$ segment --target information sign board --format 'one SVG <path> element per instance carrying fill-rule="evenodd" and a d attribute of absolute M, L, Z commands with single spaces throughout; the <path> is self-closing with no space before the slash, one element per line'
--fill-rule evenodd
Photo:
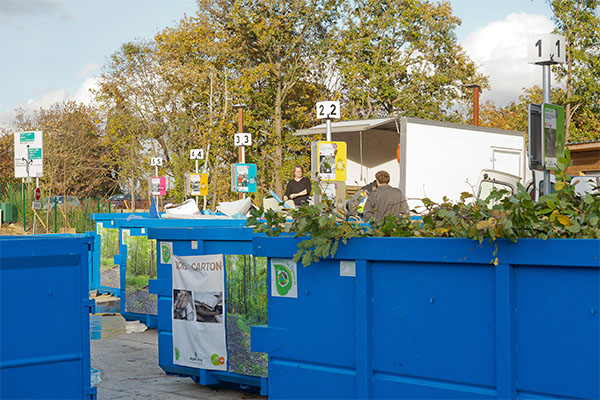
<path fill-rule="evenodd" d="M 544 151 L 544 165 L 546 169 L 556 169 L 557 158 L 563 156 L 564 152 L 565 139 L 564 118 L 564 108 L 561 106 L 545 103 L 542 106 L 543 145 Z"/>
<path fill-rule="evenodd" d="M 317 171 L 319 176 L 322 181 L 346 181 L 347 161 L 347 146 L 346 142 L 340 141 L 318 141 L 316 146 L 317 166 Z"/>
<path fill-rule="evenodd" d="M 208 173 L 190 173 L 189 180 L 189 191 L 190 195 L 195 196 L 204 196 L 208 195 Z"/>
<path fill-rule="evenodd" d="M 247 193 L 251 193 L 256 192 L 257 186 L 256 179 L 257 173 L 257 169 L 256 164 L 243 164 L 240 163 L 232 165 L 232 191 L 236 192 Z"/>
<path fill-rule="evenodd" d="M 166 194 L 166 178 L 164 177 L 151 177 L 150 180 L 150 187 L 151 195 L 154 196 L 165 196 Z"/>
<path fill-rule="evenodd" d="M 28 132 L 18 132 L 14 133 L 14 158 L 15 178 L 43 177 L 43 131 L 30 131 Z"/>

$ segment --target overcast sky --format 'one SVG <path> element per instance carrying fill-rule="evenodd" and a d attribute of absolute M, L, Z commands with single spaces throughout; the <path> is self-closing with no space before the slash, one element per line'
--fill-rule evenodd
<path fill-rule="evenodd" d="M 117 50 L 122 43 L 136 39 L 151 39 L 155 33 L 168 26 L 172 26 L 186 14 L 193 15 L 196 8 L 196 0 L 0 0 L 0 125 L 9 123 L 17 107 L 34 110 L 68 99 L 84 102 L 90 102 L 89 89 L 95 86 L 95 78 L 106 59 Z M 526 64 L 526 36 L 552 32 L 551 12 L 545 0 L 450 0 L 455 14 L 463 21 L 457 32 L 459 40 L 470 57 L 479 67 L 481 72 L 490 77 L 491 90 L 481 93 L 481 103 L 490 100 L 500 106 L 518 98 L 522 88 L 541 83 L 541 67 Z"/>

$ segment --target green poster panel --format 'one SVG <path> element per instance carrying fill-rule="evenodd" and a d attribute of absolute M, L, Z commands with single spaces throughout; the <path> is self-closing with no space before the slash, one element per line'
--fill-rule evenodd
<path fill-rule="evenodd" d="M 562 157 L 564 154 L 565 139 L 564 118 L 564 108 L 561 106 L 544 103 L 542 107 L 543 139 L 544 168 L 549 169 L 556 169 L 557 157 Z"/>

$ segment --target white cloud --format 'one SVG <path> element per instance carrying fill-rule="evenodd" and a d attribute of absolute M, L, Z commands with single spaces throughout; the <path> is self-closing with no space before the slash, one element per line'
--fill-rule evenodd
<path fill-rule="evenodd" d="M 536 34 L 550 33 L 554 28 L 553 23 L 545 16 L 522 13 L 511 13 L 502 20 L 494 21 L 470 34 L 461 44 L 472 60 L 478 65 L 481 72 L 489 77 L 491 90 L 482 92 L 481 101 L 490 100 L 499 106 L 504 106 L 509 102 L 517 99 L 522 92 L 522 88 L 541 84 L 542 68 L 539 66 L 527 64 L 527 37 Z"/>
<path fill-rule="evenodd" d="M 89 104 L 93 101 L 91 90 L 99 88 L 98 87 L 97 79 L 93 77 L 88 77 L 83 83 L 73 96 L 69 98 L 79 103 Z"/>
<path fill-rule="evenodd" d="M 56 103 L 59 103 L 68 100 L 72 100 L 78 103 L 89 104 L 93 101 L 91 90 L 98 88 L 97 79 L 93 77 L 87 77 L 73 95 L 69 93 L 64 89 L 56 89 L 46 92 L 38 99 L 29 99 L 25 105 L 20 104 L 15 107 L 21 107 L 27 112 L 33 112 L 38 110 L 41 108 L 48 108 Z M 10 126 L 14 119 L 16 110 L 12 109 L 4 112 L 0 112 L 0 127 L 6 127 Z"/>
<path fill-rule="evenodd" d="M 98 69 L 103 65 L 99 63 L 90 63 L 85 65 L 82 69 L 79 74 L 80 77 L 85 77 L 90 75 L 90 73 Z"/>

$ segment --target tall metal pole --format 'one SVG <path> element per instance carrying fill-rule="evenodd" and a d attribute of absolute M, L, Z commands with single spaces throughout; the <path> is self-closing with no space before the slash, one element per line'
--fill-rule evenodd
<path fill-rule="evenodd" d="M 331 126 L 331 119 L 327 118 L 329 119 L 326 119 L 326 140 L 328 141 L 332 141 Z"/>
<path fill-rule="evenodd" d="M 543 65 L 542 68 L 543 97 L 543 103 L 547 104 L 551 103 L 551 65 Z M 550 177 L 550 171 L 546 168 L 545 161 L 545 147 L 542 143 L 542 148 L 544 167 L 544 193 L 545 195 L 549 194 L 551 190 Z M 544 119 L 544 110 L 542 106 L 542 122 Z M 541 129 L 544 130 L 544 126 L 542 125 Z M 546 135 L 541 135 L 544 137 Z"/>
<path fill-rule="evenodd" d="M 246 105 L 240 104 L 233 107 L 237 107 L 238 111 L 238 133 L 243 133 L 243 109 Z M 238 162 L 241 163 L 245 163 L 245 150 L 244 146 L 239 146 L 238 151 Z M 239 193 L 237 198 L 241 199 L 245 198 L 245 194 L 241 193 Z"/>

